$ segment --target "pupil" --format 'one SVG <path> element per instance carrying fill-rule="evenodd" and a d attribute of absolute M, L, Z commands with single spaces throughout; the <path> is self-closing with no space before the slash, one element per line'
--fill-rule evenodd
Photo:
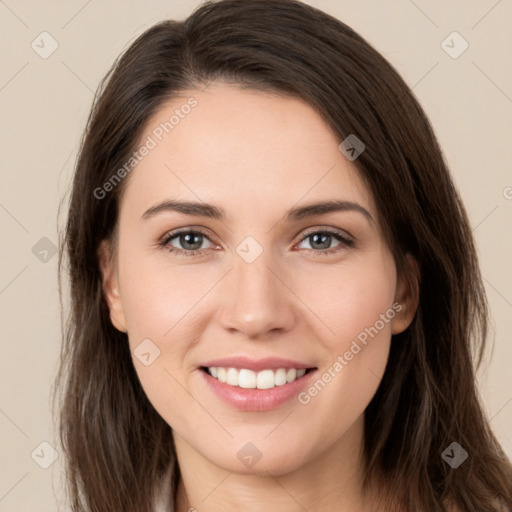
<path fill-rule="evenodd" d="M 331 236 L 331 235 L 324 233 L 319 233 L 312 235 L 313 237 L 313 244 L 318 244 L 322 246 L 321 248 L 328 248 L 330 244 L 329 244 Z M 319 242 L 318 240 L 319 238 L 324 240 Z"/>
<path fill-rule="evenodd" d="M 200 239 L 201 235 L 193 233 L 188 233 L 184 235 L 182 235 L 182 241 L 184 240 L 185 241 L 185 245 L 189 244 L 190 245 L 197 245 L 200 247 L 201 244 Z M 199 241 L 193 242 L 194 238 L 199 239 Z M 199 247 L 188 247 L 192 249 L 196 249 Z"/>

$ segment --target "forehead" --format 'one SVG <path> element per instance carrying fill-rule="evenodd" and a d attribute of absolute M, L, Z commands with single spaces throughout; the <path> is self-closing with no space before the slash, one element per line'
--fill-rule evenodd
<path fill-rule="evenodd" d="M 286 210 L 296 204 L 321 199 L 342 199 L 356 201 L 364 205 L 372 214 L 376 213 L 370 193 L 362 181 L 354 164 L 345 158 L 338 148 L 341 141 L 313 108 L 299 99 L 239 88 L 232 85 L 214 84 L 203 91 L 193 90 L 181 92 L 180 96 L 164 104 L 148 122 L 137 147 L 146 146 L 150 148 L 131 172 L 123 200 L 134 211 L 140 212 L 155 203 L 169 197 L 222 204 L 226 210 L 240 216 L 260 215 L 263 209 Z"/>

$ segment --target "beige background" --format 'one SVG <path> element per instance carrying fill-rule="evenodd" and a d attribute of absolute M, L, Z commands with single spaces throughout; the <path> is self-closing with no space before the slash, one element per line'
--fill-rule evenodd
<path fill-rule="evenodd" d="M 1 230 L 0 305 L 1 318 L 0 397 L 0 511 L 57 511 L 56 495 L 61 496 L 61 457 L 45 471 L 31 457 L 41 462 L 51 462 L 49 447 L 37 448 L 43 440 L 57 447 L 49 406 L 50 387 L 55 374 L 60 342 L 60 328 L 56 273 L 57 257 L 33 250 L 49 247 L 43 236 L 57 244 L 57 208 L 68 189 L 80 138 L 97 84 L 118 54 L 142 31 L 164 18 L 186 18 L 198 1 L 155 0 L 142 2 L 84 0 L 39 2 L 12 0 L 0 0 L 0 30 L 2 45 L 2 64 L 0 68 L 1 154 L 0 221 Z M 510 171 L 512 128 L 512 0 L 398 1 L 318 0 L 308 2 L 345 21 L 375 46 L 399 71 L 422 103 L 434 126 L 468 210 L 481 257 L 481 263 L 494 320 L 494 351 L 489 353 L 487 370 L 478 377 L 492 427 L 512 458 L 512 388 L 511 384 L 512 332 L 512 247 L 510 223 L 512 216 L 512 176 Z M 454 60 L 440 44 L 455 30 L 470 44 L 467 50 Z M 32 40 L 41 46 L 39 34 L 45 30 L 59 43 L 56 51 L 44 60 L 31 47 Z M 447 39 L 452 52 L 461 48 L 459 41 Z M 50 49 L 50 39 L 46 39 L 45 49 Z"/>

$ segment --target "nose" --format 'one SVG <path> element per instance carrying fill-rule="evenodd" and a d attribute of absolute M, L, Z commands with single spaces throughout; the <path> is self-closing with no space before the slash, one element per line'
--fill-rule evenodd
<path fill-rule="evenodd" d="M 264 251 L 254 262 L 250 263 L 235 255 L 234 268 L 227 274 L 222 292 L 223 298 L 218 317 L 223 328 L 229 331 L 242 333 L 245 337 L 253 339 L 264 339 L 269 337 L 270 333 L 286 332 L 292 329 L 297 317 L 294 305 L 294 296 L 287 278 L 288 273 L 281 271 L 269 255 L 270 251 Z"/>

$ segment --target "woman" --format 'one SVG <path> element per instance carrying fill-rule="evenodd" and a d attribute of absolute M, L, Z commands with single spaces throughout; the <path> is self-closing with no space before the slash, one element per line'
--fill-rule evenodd
<path fill-rule="evenodd" d="M 480 363 L 487 330 L 487 306 L 469 223 L 428 120 L 403 80 L 386 60 L 348 26 L 316 9 L 293 0 L 222 1 L 202 4 L 185 22 L 163 21 L 142 34 L 119 59 L 105 79 L 91 113 L 78 160 L 60 257 L 68 256 L 72 306 L 64 344 L 59 382 L 64 390 L 60 431 L 67 458 L 72 511 L 208 510 L 493 511 L 512 509 L 512 468 L 491 431 L 478 399 L 474 366 Z"/>

